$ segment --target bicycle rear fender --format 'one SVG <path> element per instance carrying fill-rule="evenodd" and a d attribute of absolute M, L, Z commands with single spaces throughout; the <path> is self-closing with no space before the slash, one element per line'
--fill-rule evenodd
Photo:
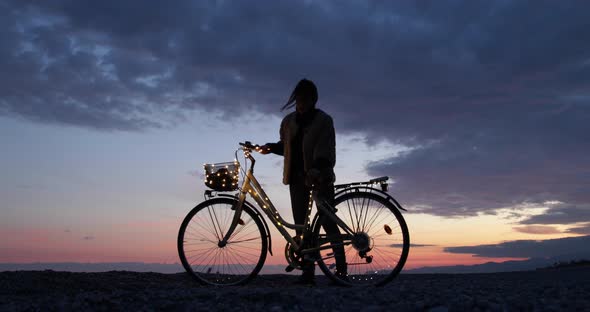
<path fill-rule="evenodd" d="M 261 219 L 266 231 L 268 239 L 268 250 L 272 257 L 273 254 L 272 251 L 272 245 L 271 234 L 269 228 L 265 219 L 263 216 L 255 206 L 245 200 L 244 203 L 247 207 L 254 211 L 260 219 Z M 237 200 L 238 200 L 238 196 L 236 195 L 224 194 L 216 194 L 216 196 L 231 198 Z"/>
<path fill-rule="evenodd" d="M 402 207 L 393 197 L 381 190 L 375 188 L 360 186 L 355 187 L 343 189 L 335 193 L 334 199 L 337 200 L 338 197 L 351 192 L 359 192 L 374 193 L 386 199 L 392 203 L 398 210 L 408 211 Z M 319 213 L 316 213 L 311 223 L 311 228 L 314 229 L 319 218 Z"/>
<path fill-rule="evenodd" d="M 371 187 L 363 186 L 355 186 L 357 187 L 347 188 L 343 189 L 337 192 L 336 193 L 334 197 L 336 199 L 340 196 L 346 193 L 353 192 L 361 192 L 361 191 L 378 194 L 379 195 L 383 197 L 392 203 L 398 210 L 408 211 L 400 205 L 392 196 L 382 190 Z"/>
<path fill-rule="evenodd" d="M 392 196 L 386 193 L 381 190 L 371 187 L 365 186 L 356 186 L 349 188 L 343 189 L 339 191 L 334 194 L 334 200 L 337 200 L 341 196 L 348 193 L 354 192 L 373 193 L 383 197 L 393 204 L 398 210 L 408 211 L 402 207 Z M 320 214 L 316 213 L 311 222 L 311 229 L 315 228 L 317 222 Z"/>

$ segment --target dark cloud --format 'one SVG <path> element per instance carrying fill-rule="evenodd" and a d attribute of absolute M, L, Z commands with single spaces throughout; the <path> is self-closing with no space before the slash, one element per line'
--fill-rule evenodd
<path fill-rule="evenodd" d="M 95 238 L 95 237 L 91 235 L 86 235 L 88 236 L 85 236 L 81 239 L 86 240 L 94 240 Z"/>
<path fill-rule="evenodd" d="M 443 250 L 446 252 L 452 253 L 471 254 L 478 257 L 502 257 L 525 258 L 543 258 L 568 256 L 572 259 L 585 258 L 590 257 L 590 252 L 587 247 L 590 243 L 590 236 L 582 236 L 580 237 L 572 237 L 556 239 L 542 240 L 521 240 L 504 242 L 499 244 L 453 247 L 448 247 Z"/>
<path fill-rule="evenodd" d="M 518 232 L 530 234 L 553 234 L 562 233 L 558 229 L 552 226 L 532 225 L 528 226 L 526 226 L 514 227 L 513 229 Z"/>
<path fill-rule="evenodd" d="M 566 232 L 575 234 L 590 235 L 590 223 L 588 223 L 586 224 L 581 226 L 575 227 L 570 228 L 566 230 Z"/>
<path fill-rule="evenodd" d="M 246 2 L 214 1 L 175 1 L 173 5 L 159 1 L 0 1 L 0 114 L 38 121 L 99 129 L 132 130 L 170 126 L 182 120 L 188 110 L 200 109 L 235 114 L 248 109 L 275 114 L 298 79 L 309 76 L 320 88 L 320 105 L 334 116 L 338 133 L 362 132 L 373 142 L 384 139 L 414 148 L 402 156 L 372 161 L 366 169 L 373 176 L 389 175 L 395 179 L 394 195 L 414 211 L 446 216 L 473 215 L 512 205 L 556 200 L 577 206 L 590 203 L 590 172 L 585 155 L 590 152 L 590 40 L 590 23 L 587 16 L 590 3 L 577 1 L 503 1 L 499 2 L 449 1 L 384 2 L 380 1 L 295 2 L 291 1 Z"/>
<path fill-rule="evenodd" d="M 560 203 L 561 204 L 556 204 L 542 214 L 531 216 L 519 222 L 522 224 L 568 224 L 584 222 L 590 222 L 590 205 L 572 205 Z"/>

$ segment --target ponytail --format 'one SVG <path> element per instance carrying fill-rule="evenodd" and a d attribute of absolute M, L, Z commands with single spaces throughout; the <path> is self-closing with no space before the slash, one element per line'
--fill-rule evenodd
<path fill-rule="evenodd" d="M 311 100 L 315 106 L 317 102 L 318 98 L 318 93 L 317 88 L 314 83 L 310 80 L 304 78 L 304 79 L 300 80 L 292 92 L 287 102 L 282 106 L 281 111 L 289 109 L 295 106 L 296 102 L 296 97 L 299 96 L 305 97 Z"/>

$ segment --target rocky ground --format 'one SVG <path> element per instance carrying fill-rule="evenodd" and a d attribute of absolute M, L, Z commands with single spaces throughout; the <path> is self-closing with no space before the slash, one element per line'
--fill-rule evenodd
<path fill-rule="evenodd" d="M 45 271 L 0 272 L 0 311 L 51 311 L 55 310 L 146 311 L 163 310 L 188 311 L 338 311 L 590 311 L 590 267 L 568 269 L 526 272 L 486 274 L 447 274 L 401 275 L 385 287 L 361 289 L 333 286 L 322 276 L 318 276 L 318 286 L 310 287 L 293 285 L 296 276 L 280 275 L 261 275 L 245 286 L 219 288 L 199 285 L 185 274 L 167 274 L 126 272 L 118 271 L 102 273 L 76 273 Z"/>

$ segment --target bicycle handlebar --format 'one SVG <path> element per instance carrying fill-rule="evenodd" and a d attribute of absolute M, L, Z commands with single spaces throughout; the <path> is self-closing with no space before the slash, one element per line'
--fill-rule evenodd
<path fill-rule="evenodd" d="M 260 146 L 256 144 L 257 145 L 251 145 L 253 144 L 249 141 L 244 141 L 246 142 L 239 142 L 239 145 L 242 146 L 244 151 L 244 155 L 251 161 L 250 170 L 253 172 L 255 164 L 255 159 L 251 154 L 251 150 L 260 151 Z"/>
<path fill-rule="evenodd" d="M 245 141 L 244 143 L 240 142 L 239 145 L 245 148 L 250 149 L 255 149 L 259 148 L 259 145 L 255 144 L 257 145 L 251 145 L 253 144 L 249 141 Z"/>

